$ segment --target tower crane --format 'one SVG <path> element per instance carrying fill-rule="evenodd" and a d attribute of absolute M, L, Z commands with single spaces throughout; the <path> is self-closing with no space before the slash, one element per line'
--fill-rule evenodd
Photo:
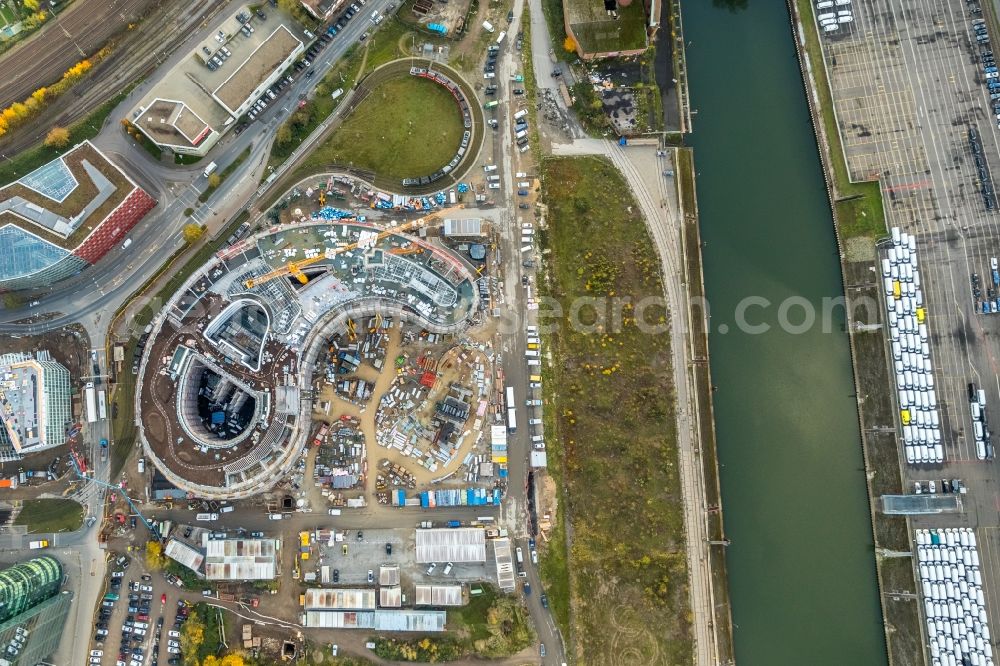
<path fill-rule="evenodd" d="M 329 259 L 338 254 L 357 249 L 360 245 L 356 242 L 339 247 L 326 249 L 315 256 L 297 261 L 291 261 L 263 275 L 245 280 L 243 284 L 245 288 L 250 289 L 280 277 L 291 275 L 298 279 L 300 283 L 304 284 L 308 283 L 308 277 L 303 273 L 302 269 L 316 263 Z M 430 215 L 403 223 L 380 231 L 373 242 L 376 243 L 388 236 L 405 232 L 425 226 L 431 221 L 449 213 L 456 208 L 449 208 L 440 210 Z"/>

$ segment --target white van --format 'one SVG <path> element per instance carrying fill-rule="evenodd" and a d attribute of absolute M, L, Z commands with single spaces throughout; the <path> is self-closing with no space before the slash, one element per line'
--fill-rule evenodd
<path fill-rule="evenodd" d="M 529 349 L 525 351 L 525 356 L 529 358 L 535 358 L 539 357 L 539 350 L 535 349 Z"/>
<path fill-rule="evenodd" d="M 537 367 L 541 365 L 540 360 L 536 358 L 529 358 L 526 364 L 530 367 Z"/>
<path fill-rule="evenodd" d="M 483 167 L 485 172 L 488 173 L 497 170 L 497 166 L 494 164 L 490 164 Z"/>
<path fill-rule="evenodd" d="M 828 12 L 817 15 L 817 21 L 823 22 L 823 21 L 836 18 L 836 12 Z"/>
<path fill-rule="evenodd" d="M 495 175 L 491 175 L 487 176 L 487 180 L 490 182 L 497 182 L 500 180 L 500 176 L 493 174 Z"/>
<path fill-rule="evenodd" d="M 834 0 L 824 0 L 816 4 L 816 10 L 823 10 L 828 9 L 834 6 Z"/>
<path fill-rule="evenodd" d="M 525 130 L 521 130 L 517 132 L 516 131 L 515 138 L 519 140 L 522 139 L 526 139 L 527 135 L 527 133 Z"/>
<path fill-rule="evenodd" d="M 530 325 L 526 327 L 526 333 L 530 336 L 537 336 L 538 334 L 538 327 L 533 325 Z"/>
<path fill-rule="evenodd" d="M 527 110 L 521 109 L 514 114 L 513 117 L 515 121 L 525 117 L 527 114 Z M 519 173 L 517 177 L 524 177 L 526 174 Z"/>
<path fill-rule="evenodd" d="M 516 184 L 520 188 L 527 188 L 531 187 L 531 182 L 529 181 L 521 181 Z"/>
<path fill-rule="evenodd" d="M 137 464 L 137 468 L 139 473 L 144 473 L 145 466 L 145 462 L 144 457 L 140 457 L 138 460 Z"/>
<path fill-rule="evenodd" d="M 132 243 L 132 239 L 128 237 L 122 245 L 123 250 L 128 248 Z"/>
<path fill-rule="evenodd" d="M 208 164 L 204 170 L 203 174 L 206 178 L 214 172 L 217 168 L 217 163 L 213 161 Z"/>
<path fill-rule="evenodd" d="M 526 178 L 527 176 L 528 175 L 524 172 L 516 172 L 515 175 L 516 178 Z"/>
<path fill-rule="evenodd" d="M 482 24 L 483 29 L 492 34 L 496 31 L 492 24 L 488 21 L 484 21 Z"/>

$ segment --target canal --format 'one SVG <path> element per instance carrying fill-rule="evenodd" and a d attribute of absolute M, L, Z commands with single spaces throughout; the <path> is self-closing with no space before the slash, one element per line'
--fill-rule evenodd
<path fill-rule="evenodd" d="M 784 2 L 749 0 L 746 10 L 730 11 L 709 0 L 685 2 L 683 10 L 694 130 L 693 138 L 707 290 L 711 308 L 711 356 L 727 536 L 731 539 L 728 558 L 737 663 L 748 666 L 875 665 L 886 660 L 848 342 L 840 308 L 824 327 L 821 314 L 824 299 L 841 297 L 841 280 L 830 211 Z M 804 321 L 806 308 L 815 308 L 816 324 L 788 330 Z M 741 320 L 767 331 L 751 331 L 741 324 Z"/>

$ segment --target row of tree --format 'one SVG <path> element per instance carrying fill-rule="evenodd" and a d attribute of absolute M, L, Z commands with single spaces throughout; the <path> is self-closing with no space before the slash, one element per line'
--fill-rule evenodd
<path fill-rule="evenodd" d="M 93 64 L 90 60 L 84 59 L 75 64 L 65 72 L 60 80 L 51 86 L 38 88 L 26 99 L 22 102 L 15 102 L 0 112 L 0 136 L 22 123 L 39 111 L 56 97 L 66 91 L 92 68 Z"/>

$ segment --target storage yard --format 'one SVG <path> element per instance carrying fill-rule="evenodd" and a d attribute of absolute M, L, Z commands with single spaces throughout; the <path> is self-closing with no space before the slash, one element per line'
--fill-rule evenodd
<path fill-rule="evenodd" d="M 922 621 L 917 625 L 897 624 L 888 635 L 889 646 L 923 643 L 927 663 L 992 663 L 993 641 L 980 635 L 983 627 L 996 624 L 1000 561 L 995 536 L 998 523 L 992 484 L 996 483 L 988 418 L 999 404 L 998 379 L 990 339 L 998 333 L 992 314 L 999 277 L 992 275 L 1000 243 L 995 224 L 996 202 L 991 173 L 996 173 L 1000 142 L 992 109 L 1000 95 L 989 23 L 977 17 L 979 2 L 913 6 L 906 12 L 854 2 L 852 29 L 822 43 L 849 175 L 853 180 L 880 179 L 889 230 L 868 259 L 879 278 L 885 328 L 884 345 L 890 383 L 895 384 L 893 423 L 877 424 L 897 433 L 903 493 L 959 495 L 889 506 L 907 513 L 913 554 L 911 574 L 916 581 Z M 946 580 L 957 586 L 971 584 L 949 566 L 966 555 L 938 540 L 953 533 L 980 543 L 978 571 L 965 571 L 983 591 L 984 609 L 971 609 L 966 586 L 961 588 L 965 601 L 938 587 Z M 947 86 L 918 87 L 914 71 L 926 80 L 947 81 Z M 940 554 L 950 565 L 945 569 L 927 568 Z M 882 605 L 888 616 L 895 602 L 884 596 Z M 897 576 L 894 589 L 902 591 L 911 586 Z M 946 603 L 958 603 L 962 612 L 956 617 Z M 927 38 L 928 25 L 935 25 L 935 39 Z"/>

